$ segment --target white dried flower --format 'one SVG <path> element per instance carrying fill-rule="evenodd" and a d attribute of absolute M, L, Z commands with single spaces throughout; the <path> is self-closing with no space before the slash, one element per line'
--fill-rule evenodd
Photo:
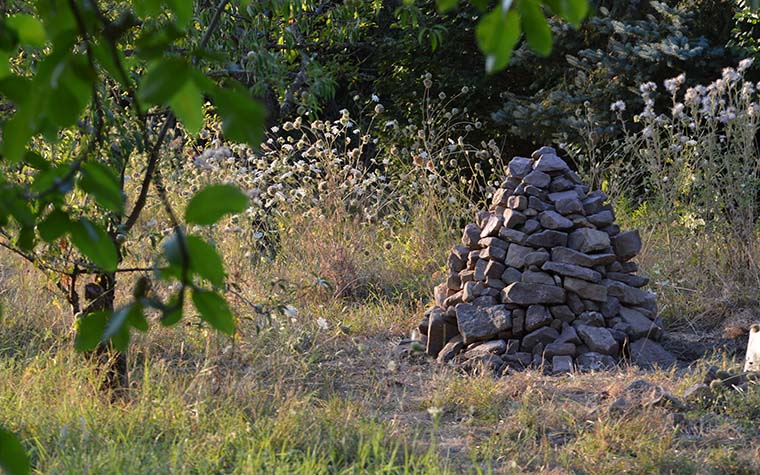
<path fill-rule="evenodd" d="M 611 104 L 610 109 L 611 111 L 616 112 L 622 112 L 626 110 L 626 104 L 623 100 L 619 100 Z"/>

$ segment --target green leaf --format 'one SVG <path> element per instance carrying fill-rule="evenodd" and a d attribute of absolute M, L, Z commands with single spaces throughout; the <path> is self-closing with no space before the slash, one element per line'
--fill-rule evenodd
<path fill-rule="evenodd" d="M 214 328 L 228 335 L 234 334 L 235 328 L 234 318 L 224 298 L 215 292 L 197 288 L 192 292 L 192 300 L 202 319 L 207 322 Z"/>
<path fill-rule="evenodd" d="M 16 245 L 23 250 L 27 251 L 31 251 L 34 247 L 35 243 L 35 234 L 33 226 L 23 226 L 20 230 L 15 240 Z"/>
<path fill-rule="evenodd" d="M 28 456 L 19 439 L 12 433 L 0 425 L 0 468 L 6 475 L 26 475 L 30 473 L 30 466 Z"/>
<path fill-rule="evenodd" d="M 156 16 L 161 13 L 161 9 L 163 2 L 162 0 L 134 0 L 134 7 L 135 11 L 140 17 Z"/>
<path fill-rule="evenodd" d="M 185 128 L 190 134 L 195 135 L 199 132 L 203 125 L 203 98 L 201 92 L 193 81 L 186 81 L 182 87 L 169 101 L 170 106 Z"/>
<path fill-rule="evenodd" d="M 215 247 L 196 236 L 187 236 L 188 249 L 190 260 L 190 267 L 193 271 L 216 287 L 220 287 L 224 284 L 225 274 L 223 262 Z"/>
<path fill-rule="evenodd" d="M 163 105 L 167 104 L 183 85 L 190 76 L 191 67 L 184 61 L 177 58 L 165 58 L 159 61 L 155 61 L 153 65 L 143 77 L 141 81 L 138 96 L 141 101 L 157 105 Z"/>
<path fill-rule="evenodd" d="M 193 17 L 193 0 L 169 0 L 169 7 L 174 12 L 178 26 L 184 29 L 187 29 Z"/>
<path fill-rule="evenodd" d="M 0 51 L 0 80 L 5 78 L 11 75 L 11 72 L 9 64 L 9 53 L 2 51 Z"/>
<path fill-rule="evenodd" d="M 107 233 L 100 227 L 92 223 L 85 218 L 81 218 L 78 222 L 74 223 L 70 231 L 72 242 L 82 254 L 88 258 L 94 264 L 106 271 L 111 272 L 116 270 L 118 263 L 118 255 L 117 250 L 113 242 Z"/>
<path fill-rule="evenodd" d="M 181 320 L 183 313 L 183 305 L 179 302 L 177 300 L 173 300 L 162 312 L 162 316 L 160 320 L 161 325 L 166 327 L 171 326 L 175 324 Z"/>
<path fill-rule="evenodd" d="M 9 27 L 13 28 L 17 33 L 20 42 L 28 45 L 40 47 L 45 45 L 47 38 L 44 26 L 38 19 L 30 15 L 24 14 L 15 14 L 7 18 L 6 23 Z"/>
<path fill-rule="evenodd" d="M 519 13 L 513 9 L 505 13 L 498 7 L 484 16 L 476 27 L 476 39 L 481 50 L 486 56 L 486 69 L 489 74 L 502 69 L 508 65 L 513 50 L 521 34 Z"/>
<path fill-rule="evenodd" d="M 198 192 L 190 201 L 185 212 L 185 221 L 190 224 L 210 225 L 215 223 L 224 215 L 230 213 L 239 213 L 245 211 L 248 205 L 248 198 L 235 186 L 221 184 L 223 185 L 210 185 Z"/>
<path fill-rule="evenodd" d="M 97 311 L 86 314 L 76 322 L 77 332 L 75 339 L 75 350 L 82 352 L 92 350 L 103 340 L 103 336 L 110 312 L 104 311 Z"/>
<path fill-rule="evenodd" d="M 130 337 L 129 332 L 129 327 L 133 326 L 141 331 L 145 331 L 149 328 L 143 313 L 143 305 L 138 302 L 134 302 L 126 306 L 113 313 L 108 322 L 103 333 L 102 341 L 106 341 L 111 340 L 115 347 L 121 351 L 125 351 L 127 349 Z"/>
<path fill-rule="evenodd" d="M 582 21 L 588 13 L 589 6 L 588 4 L 588 0 L 561 0 L 564 5 L 564 9 L 562 16 L 575 27 L 579 27 Z"/>
<path fill-rule="evenodd" d="M 82 166 L 81 177 L 79 185 L 82 190 L 94 197 L 97 203 L 106 208 L 116 212 L 122 212 L 124 208 L 123 196 L 120 185 L 120 181 L 116 174 L 111 168 L 104 164 L 96 162 L 87 162 Z"/>
<path fill-rule="evenodd" d="M 33 134 L 33 128 L 30 115 L 28 109 L 24 108 L 17 111 L 5 124 L 3 128 L 3 140 L 2 147 L 5 158 L 12 162 L 17 162 L 22 159 L 26 151 L 26 146 Z"/>
<path fill-rule="evenodd" d="M 453 9 L 458 6 L 458 0 L 436 0 L 436 5 L 437 9 L 440 13 L 444 13 Z"/>
<path fill-rule="evenodd" d="M 72 223 L 67 214 L 57 208 L 47 215 L 47 217 L 37 225 L 37 229 L 41 238 L 46 242 L 50 243 L 69 232 L 69 229 Z"/>
<path fill-rule="evenodd" d="M 522 18 L 522 26 L 527 38 L 529 45 L 539 54 L 543 56 L 548 56 L 552 48 L 552 40 L 551 31 L 542 12 L 538 0 L 523 0 L 519 3 L 519 7 Z"/>
<path fill-rule="evenodd" d="M 222 119 L 222 126 L 225 137 L 229 140 L 247 143 L 253 147 L 260 146 L 266 112 L 260 104 L 251 98 L 249 94 L 236 91 L 217 88 L 213 93 L 215 104 Z"/>

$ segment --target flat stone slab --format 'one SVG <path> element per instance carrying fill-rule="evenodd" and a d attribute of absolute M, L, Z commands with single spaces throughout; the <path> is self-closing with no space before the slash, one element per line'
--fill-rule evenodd
<path fill-rule="evenodd" d="M 511 329 L 512 325 L 511 313 L 503 305 L 488 307 L 482 307 L 469 304 L 458 304 L 455 309 L 458 328 L 463 337 L 464 344 L 468 344 L 479 341 L 487 340 L 496 337 L 499 332 Z"/>
<path fill-rule="evenodd" d="M 565 290 L 560 287 L 533 283 L 515 282 L 506 287 L 501 293 L 503 303 L 513 303 L 522 305 L 543 304 L 560 304 L 565 303 Z"/>

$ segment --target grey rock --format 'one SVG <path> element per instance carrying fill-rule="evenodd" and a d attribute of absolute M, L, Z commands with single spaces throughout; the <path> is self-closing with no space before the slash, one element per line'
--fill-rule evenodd
<path fill-rule="evenodd" d="M 450 272 L 447 277 L 447 286 L 449 290 L 457 291 L 461 289 L 462 283 L 461 279 L 460 274 L 455 272 Z"/>
<path fill-rule="evenodd" d="M 543 270 L 556 273 L 565 276 L 579 278 L 590 282 L 597 283 L 602 280 L 601 274 L 593 270 L 583 267 L 577 265 L 550 261 L 544 263 L 542 267 Z"/>
<path fill-rule="evenodd" d="M 555 211 L 548 210 L 540 213 L 539 218 L 540 223 L 544 228 L 554 230 L 563 230 L 573 228 L 573 222 Z"/>
<path fill-rule="evenodd" d="M 482 295 L 473 300 L 472 304 L 481 307 L 491 307 L 498 304 L 498 300 L 496 297 L 489 295 Z"/>
<path fill-rule="evenodd" d="M 600 311 L 604 316 L 606 318 L 612 318 L 619 314 L 621 306 L 619 299 L 608 295 L 607 299 L 600 307 Z"/>
<path fill-rule="evenodd" d="M 606 302 L 608 295 L 608 288 L 603 285 L 594 284 L 587 281 L 570 277 L 564 277 L 564 288 L 569 291 L 573 292 L 583 298 L 598 302 Z"/>
<path fill-rule="evenodd" d="M 526 195 L 536 197 L 542 200 L 546 198 L 547 194 L 543 187 L 539 187 L 531 185 L 525 185 L 524 191 Z"/>
<path fill-rule="evenodd" d="M 533 357 L 532 353 L 528 352 L 518 352 L 514 354 L 507 354 L 502 356 L 503 361 L 512 366 L 521 369 L 529 367 L 532 361 Z"/>
<path fill-rule="evenodd" d="M 505 352 L 507 354 L 514 354 L 519 351 L 520 344 L 520 340 L 518 339 L 509 339 L 508 341 L 507 339 L 507 344 Z"/>
<path fill-rule="evenodd" d="M 647 338 L 643 338 L 633 341 L 630 345 L 631 361 L 638 366 L 645 369 L 649 369 L 654 367 L 667 368 L 671 367 L 677 363 L 676 357 L 671 353 L 666 350 L 658 343 Z"/>
<path fill-rule="evenodd" d="M 527 237 L 525 233 L 511 228 L 506 227 L 502 227 L 499 232 L 499 237 L 504 240 L 513 243 L 519 244 L 523 244 Z"/>
<path fill-rule="evenodd" d="M 431 356 L 436 357 L 448 341 L 458 334 L 458 331 L 456 327 L 446 322 L 442 312 L 439 313 L 431 314 L 428 328 L 426 353 Z"/>
<path fill-rule="evenodd" d="M 539 267 L 549 260 L 550 256 L 548 252 L 542 249 L 538 251 L 532 252 L 525 256 L 524 265 L 528 267 L 533 266 L 539 266 Z"/>
<path fill-rule="evenodd" d="M 484 370 L 490 372 L 494 372 L 498 373 L 503 367 L 504 363 L 500 356 L 498 355 L 488 353 L 482 355 L 476 356 L 465 361 L 464 369 L 471 371 L 476 371 Z"/>
<path fill-rule="evenodd" d="M 492 200 L 492 207 L 506 206 L 508 198 L 511 196 L 510 190 L 505 188 L 498 188 L 494 193 Z"/>
<path fill-rule="evenodd" d="M 697 402 L 709 400 L 711 398 L 711 394 L 710 387 L 706 384 L 702 383 L 698 383 L 691 386 L 685 390 L 682 396 L 683 399 L 688 402 Z"/>
<path fill-rule="evenodd" d="M 526 222 L 527 219 L 524 213 L 511 209 L 506 209 L 503 214 L 503 225 L 508 228 L 515 228 Z"/>
<path fill-rule="evenodd" d="M 556 306 L 551 306 L 550 311 L 554 318 L 558 319 L 565 322 L 572 322 L 576 317 L 575 313 L 566 305 L 560 305 Z"/>
<path fill-rule="evenodd" d="M 580 228 L 570 233 L 568 239 L 568 247 L 579 251 L 583 253 L 587 253 L 597 251 L 601 251 L 607 249 L 610 245 L 610 239 L 607 233 L 589 228 Z"/>
<path fill-rule="evenodd" d="M 534 251 L 534 249 L 530 247 L 524 246 L 517 244 L 511 244 L 508 251 L 504 262 L 508 266 L 513 267 L 519 269 L 525 267 L 525 259 L 527 255 Z"/>
<path fill-rule="evenodd" d="M 554 356 L 552 359 L 552 374 L 555 375 L 571 373 L 573 369 L 573 360 L 571 356 Z"/>
<path fill-rule="evenodd" d="M 528 199 L 528 207 L 535 210 L 539 211 L 543 211 L 551 208 L 551 205 L 534 196 L 530 196 Z"/>
<path fill-rule="evenodd" d="M 507 267 L 503 274 L 502 273 L 501 279 L 506 285 L 516 282 L 520 282 L 522 278 L 522 274 L 519 270 L 512 267 Z"/>
<path fill-rule="evenodd" d="M 447 264 L 448 269 L 456 273 L 466 268 L 466 261 L 459 256 L 452 250 L 449 254 Z"/>
<path fill-rule="evenodd" d="M 504 220 L 501 216 L 493 215 L 488 218 L 488 219 L 480 234 L 480 238 L 485 238 L 491 236 L 496 236 L 504 221 Z"/>
<path fill-rule="evenodd" d="M 620 263 L 620 267 L 619 271 L 621 272 L 628 273 L 635 273 L 639 271 L 639 268 L 637 263 L 632 261 L 626 261 L 628 262 L 624 262 Z"/>
<path fill-rule="evenodd" d="M 466 224 L 462 238 L 462 243 L 466 246 L 471 249 L 478 248 L 478 242 L 480 238 L 481 233 L 481 229 L 475 223 L 471 223 L 467 225 Z"/>
<path fill-rule="evenodd" d="M 543 353 L 546 359 L 551 359 L 555 356 L 574 356 L 576 349 L 576 345 L 571 343 L 562 343 L 555 341 L 545 345 Z"/>
<path fill-rule="evenodd" d="M 619 353 L 619 348 L 618 344 L 606 328 L 589 326 L 585 325 L 581 325 L 576 328 L 576 330 L 579 336 L 592 352 L 596 352 L 601 354 L 616 355 Z"/>
<path fill-rule="evenodd" d="M 481 257 L 484 259 L 496 261 L 503 261 L 506 255 L 506 249 L 501 247 L 494 246 L 490 246 L 485 248 L 483 253 L 481 253 Z"/>
<path fill-rule="evenodd" d="M 507 207 L 515 210 L 520 211 L 525 210 L 528 206 L 528 198 L 523 195 L 512 195 L 507 200 Z"/>
<path fill-rule="evenodd" d="M 540 304 L 560 304 L 565 302 L 565 290 L 561 287 L 519 282 L 515 282 L 506 287 L 502 292 L 502 301 L 505 303 L 514 303 L 523 305 Z"/>
<path fill-rule="evenodd" d="M 485 260 L 480 258 L 475 264 L 474 273 L 474 279 L 478 281 L 484 281 L 486 277 L 485 273 L 487 268 L 490 261 Z"/>
<path fill-rule="evenodd" d="M 608 272 L 605 276 L 609 279 L 614 280 L 625 283 L 625 284 L 633 287 L 640 288 L 648 284 L 650 279 L 648 277 L 625 273 L 617 272 Z"/>
<path fill-rule="evenodd" d="M 566 247 L 553 247 L 551 251 L 553 261 L 577 265 L 585 267 L 594 267 L 600 265 L 608 264 L 614 262 L 617 257 L 613 254 L 609 253 L 605 254 L 588 254 Z"/>
<path fill-rule="evenodd" d="M 560 335 L 555 342 L 560 343 L 571 343 L 575 345 L 580 345 L 582 342 L 580 338 L 577 333 L 576 329 L 569 324 L 564 321 Z"/>
<path fill-rule="evenodd" d="M 579 199 L 580 195 L 574 189 L 559 192 L 549 193 L 548 198 L 552 203 L 556 203 L 562 200 L 568 200 Z"/>
<path fill-rule="evenodd" d="M 524 224 L 521 230 L 526 234 L 532 234 L 541 229 L 540 223 L 535 219 L 528 219 Z"/>
<path fill-rule="evenodd" d="M 459 273 L 460 279 L 463 284 L 469 281 L 473 281 L 474 279 L 474 270 L 466 270 Z"/>
<path fill-rule="evenodd" d="M 555 341 L 559 337 L 559 333 L 551 327 L 545 326 L 529 333 L 522 338 L 521 348 L 525 351 L 532 351 L 535 346 L 540 343 L 544 345 L 544 346 Z"/>
<path fill-rule="evenodd" d="M 480 296 L 483 289 L 482 283 L 480 282 L 470 281 L 472 282 L 467 282 L 463 285 L 462 290 L 463 294 L 462 297 L 465 302 L 472 302 L 476 298 Z"/>
<path fill-rule="evenodd" d="M 640 252 L 642 245 L 640 236 L 638 230 L 632 230 L 617 235 L 612 238 L 612 244 L 615 254 L 622 260 L 627 260 L 635 256 Z"/>
<path fill-rule="evenodd" d="M 533 160 L 529 158 L 525 157 L 515 157 L 508 163 L 508 170 L 510 174 L 514 177 L 519 178 L 523 178 L 530 173 L 533 169 Z"/>
<path fill-rule="evenodd" d="M 585 325 L 589 326 L 598 327 L 605 327 L 605 321 L 603 316 L 601 313 L 594 311 L 585 311 L 578 316 L 577 320 L 573 322 L 573 326 Z"/>
<path fill-rule="evenodd" d="M 579 370 L 583 372 L 595 371 L 611 369 L 617 364 L 615 359 L 613 357 L 594 352 L 587 352 L 581 354 L 576 357 L 576 362 Z"/>
<path fill-rule="evenodd" d="M 552 178 L 547 174 L 539 170 L 534 170 L 524 177 L 523 182 L 528 185 L 531 185 L 538 188 L 546 188 L 549 184 Z"/>
<path fill-rule="evenodd" d="M 481 248 L 496 247 L 501 248 L 505 250 L 509 247 L 509 243 L 499 238 L 495 237 L 489 237 L 480 239 L 478 243 Z"/>
<path fill-rule="evenodd" d="M 464 347 L 464 341 L 462 335 L 457 335 L 447 342 L 445 346 L 441 350 L 438 354 L 437 359 L 438 362 L 443 364 L 447 363 L 455 357 Z"/>
<path fill-rule="evenodd" d="M 552 322 L 553 319 L 546 307 L 542 305 L 530 305 L 526 311 L 525 326 L 525 330 L 529 332 L 548 325 Z"/>
<path fill-rule="evenodd" d="M 443 308 L 447 307 L 444 304 L 445 300 L 449 297 L 449 290 L 446 283 L 437 285 L 434 289 L 434 300 L 437 307 Z"/>
<path fill-rule="evenodd" d="M 601 281 L 608 288 L 608 294 L 619 299 L 622 303 L 631 305 L 632 306 L 642 306 L 646 308 L 649 308 L 656 305 L 656 296 L 651 292 L 633 287 L 618 281 L 608 280 Z"/>
<path fill-rule="evenodd" d="M 556 155 L 554 154 L 547 153 L 542 155 L 534 164 L 534 170 L 538 170 L 544 172 L 556 172 L 569 171 L 569 167 L 566 162 Z"/>
<path fill-rule="evenodd" d="M 506 269 L 504 265 L 494 260 L 488 261 L 488 263 L 485 270 L 485 274 L 486 278 L 490 277 L 491 278 L 500 278 L 503 273 Z"/>
<path fill-rule="evenodd" d="M 522 275 L 522 282 L 531 283 L 535 283 L 553 286 L 555 285 L 554 278 L 553 280 L 552 276 L 544 272 L 537 272 L 529 270 L 525 270 Z"/>
<path fill-rule="evenodd" d="M 492 289 L 495 289 L 499 291 L 505 287 L 507 285 L 499 278 L 495 278 L 487 277 L 485 282 L 486 286 Z"/>
<path fill-rule="evenodd" d="M 573 199 L 565 198 L 556 202 L 555 204 L 557 212 L 565 216 L 584 212 L 583 211 L 583 208 L 580 200 L 576 198 Z"/>
<path fill-rule="evenodd" d="M 556 151 L 557 150 L 552 147 L 548 146 L 543 146 L 538 149 L 534 151 L 531 155 L 532 158 L 537 159 L 541 158 L 542 155 L 549 154 L 556 155 Z"/>
<path fill-rule="evenodd" d="M 456 306 L 456 315 L 459 332 L 463 335 L 464 343 L 469 344 L 478 341 L 488 340 L 496 336 L 501 331 L 509 330 L 512 326 L 511 314 L 507 309 L 502 306 L 478 307 L 477 306 L 463 303 Z"/>
<path fill-rule="evenodd" d="M 600 191 L 596 191 L 586 196 L 582 201 L 585 213 L 587 216 L 592 215 L 602 210 L 604 203 L 607 199 L 606 195 Z"/>
<path fill-rule="evenodd" d="M 464 355 L 465 358 L 469 359 L 482 356 L 486 354 L 494 354 L 499 355 L 505 353 L 507 349 L 507 345 L 506 341 L 500 339 L 485 342 L 467 350 Z"/>
<path fill-rule="evenodd" d="M 656 325 L 648 318 L 636 310 L 626 307 L 621 307 L 620 312 L 621 319 L 630 326 L 626 332 L 631 338 L 635 340 L 643 337 L 647 337 L 658 341 L 662 335 L 662 328 Z"/>
<path fill-rule="evenodd" d="M 599 212 L 588 216 L 587 217 L 588 221 L 592 224 L 598 228 L 604 228 L 613 224 L 614 222 L 614 215 L 612 211 L 607 210 L 603 210 Z"/>
<path fill-rule="evenodd" d="M 549 192 L 559 192 L 574 188 L 573 182 L 570 179 L 563 175 L 559 175 L 552 178 L 552 180 L 549 186 Z"/>
<path fill-rule="evenodd" d="M 576 316 L 581 314 L 585 309 L 582 299 L 576 294 L 572 292 L 567 292 L 566 296 L 567 298 L 566 302 L 568 306 L 573 312 Z"/>
<path fill-rule="evenodd" d="M 464 302 L 463 297 L 464 296 L 463 291 L 459 291 L 451 295 L 446 298 L 442 307 L 447 308 Z"/>
<path fill-rule="evenodd" d="M 566 246 L 568 238 L 568 234 L 564 232 L 553 230 L 546 230 L 532 234 L 525 239 L 525 243 L 530 246 L 552 248 L 559 246 Z"/>

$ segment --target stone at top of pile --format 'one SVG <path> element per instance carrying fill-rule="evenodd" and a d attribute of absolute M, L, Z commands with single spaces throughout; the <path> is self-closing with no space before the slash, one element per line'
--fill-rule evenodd
<path fill-rule="evenodd" d="M 622 355 L 623 348 L 629 348 L 633 360 L 643 362 L 656 353 L 659 364 L 670 364 L 675 361 L 657 342 L 663 334 L 662 323 L 658 318 L 655 294 L 641 289 L 649 280 L 636 274 L 639 266 L 630 260 L 642 249 L 638 230 L 622 232 L 616 224 L 613 209 L 603 191 L 591 191 L 551 147 L 542 147 L 529 157 L 514 157 L 508 165 L 506 178 L 494 194 L 490 210 L 478 212 L 476 222 L 465 226 L 461 244 L 452 248 L 447 261 L 448 280 L 435 288 L 435 306 L 428 310 L 419 327 L 426 340 L 427 353 L 442 361 L 483 362 L 497 370 L 507 367 L 517 369 L 532 366 L 550 368 L 556 373 L 579 369 L 598 368 L 615 364 Z"/>

